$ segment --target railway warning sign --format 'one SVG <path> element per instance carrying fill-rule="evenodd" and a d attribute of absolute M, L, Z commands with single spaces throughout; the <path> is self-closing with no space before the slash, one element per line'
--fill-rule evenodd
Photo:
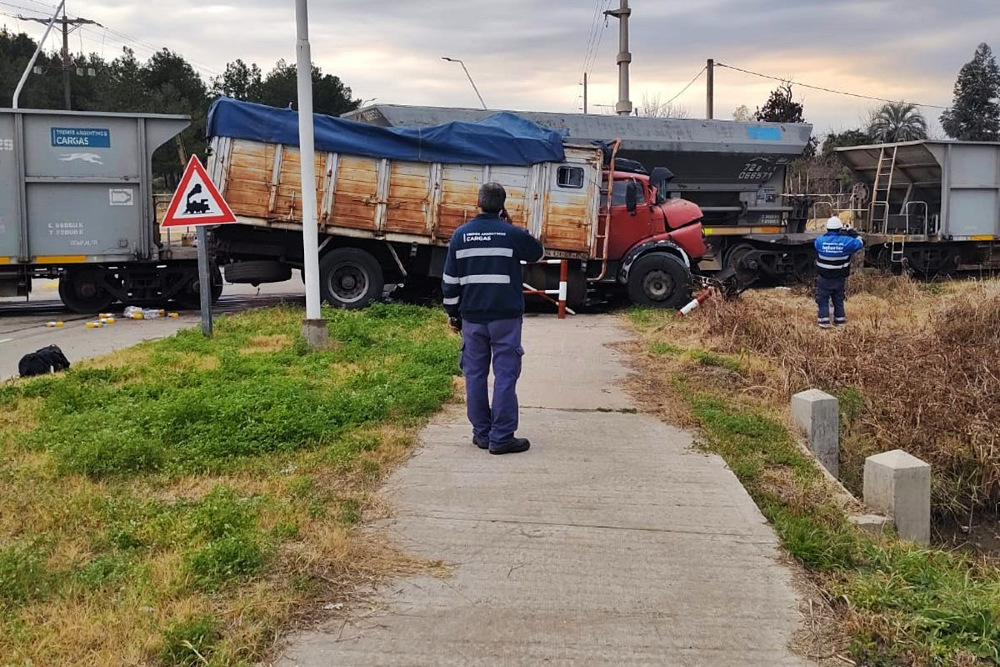
<path fill-rule="evenodd" d="M 236 217 L 210 178 L 197 156 L 192 155 L 179 184 L 172 198 L 161 226 L 168 227 L 226 224 L 237 222 Z"/>

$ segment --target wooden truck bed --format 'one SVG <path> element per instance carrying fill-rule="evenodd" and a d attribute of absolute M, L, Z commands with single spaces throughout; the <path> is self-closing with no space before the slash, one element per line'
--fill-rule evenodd
<path fill-rule="evenodd" d="M 445 245 L 456 228 L 477 214 L 477 191 L 483 182 L 498 181 L 508 192 L 507 209 L 513 221 L 541 239 L 550 256 L 589 257 L 594 246 L 600 200 L 601 150 L 590 147 L 566 147 L 566 161 L 525 166 L 487 166 L 410 162 L 328 153 L 316 154 L 316 195 L 321 233 L 422 244 Z M 221 137 L 214 138 L 207 169 L 241 223 L 253 226 L 296 230 L 301 228 L 301 204 L 299 154 L 296 147 Z"/>

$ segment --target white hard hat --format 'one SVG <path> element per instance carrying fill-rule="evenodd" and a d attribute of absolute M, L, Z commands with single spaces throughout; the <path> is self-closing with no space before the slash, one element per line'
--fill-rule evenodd
<path fill-rule="evenodd" d="M 831 231 L 836 230 L 840 230 L 844 228 L 843 222 L 841 221 L 839 217 L 830 217 L 826 223 L 826 229 Z"/>

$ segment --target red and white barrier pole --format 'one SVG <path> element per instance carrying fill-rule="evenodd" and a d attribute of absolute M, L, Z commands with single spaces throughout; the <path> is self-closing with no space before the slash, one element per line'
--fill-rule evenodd
<path fill-rule="evenodd" d="M 560 278 L 558 298 L 558 319 L 566 319 L 566 306 L 568 290 L 568 263 L 564 258 L 560 265 Z"/>
<path fill-rule="evenodd" d="M 698 295 L 690 302 L 679 310 L 679 314 L 682 316 L 686 316 L 700 305 L 714 293 L 714 288 L 708 288 Z"/>

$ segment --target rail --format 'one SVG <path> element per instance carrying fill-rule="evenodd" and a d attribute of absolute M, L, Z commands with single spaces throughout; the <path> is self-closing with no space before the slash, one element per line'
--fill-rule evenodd
<path fill-rule="evenodd" d="M 531 295 L 538 296 L 557 306 L 558 310 L 558 319 L 566 319 L 566 314 L 577 315 L 574 311 L 567 307 L 568 283 L 568 261 L 564 259 L 554 259 L 550 260 L 542 260 L 533 264 L 560 265 L 560 273 L 559 288 L 554 290 L 537 289 L 526 282 L 522 284 L 525 295 Z M 553 295 L 558 297 L 555 299 L 552 298 Z M 522 266 L 528 263 L 522 262 Z"/>

